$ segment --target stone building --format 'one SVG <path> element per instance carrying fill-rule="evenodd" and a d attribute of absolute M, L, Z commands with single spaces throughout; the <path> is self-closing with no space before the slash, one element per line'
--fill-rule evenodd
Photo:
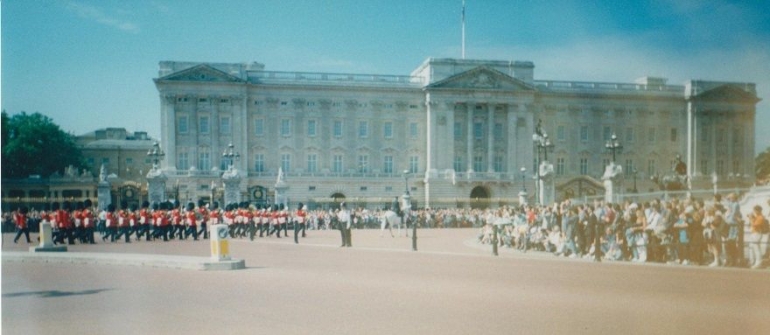
<path fill-rule="evenodd" d="M 341 199 L 369 207 L 388 204 L 408 187 L 417 206 L 493 206 L 518 202 L 517 194 L 525 188 L 534 191 L 538 163 L 546 159 L 554 166 L 557 199 L 586 196 L 603 192 L 599 178 L 612 157 L 604 147 L 614 134 L 623 148 L 616 157 L 626 176 L 625 190 L 632 193 L 631 180 L 639 192 L 658 189 L 650 177 L 668 175 L 680 156 L 693 188 L 709 188 L 713 173 L 726 182 L 750 184 L 753 180 L 755 107 L 758 100 L 754 84 L 692 80 L 680 85 L 669 85 L 665 78 L 646 77 L 629 83 L 536 80 L 533 62 L 444 59 L 428 58 L 409 75 L 380 75 L 267 71 L 263 64 L 160 62 L 159 77 L 154 80 L 160 96 L 161 144 L 167 155 L 161 166 L 183 200 L 217 199 L 222 187 L 221 175 L 229 163 L 221 155 L 231 142 L 240 159 L 233 163 L 243 177 L 239 188 L 245 201 L 269 201 L 280 169 L 284 174 L 290 201 L 318 204 Z M 542 155 L 532 140 L 538 123 L 554 147 Z"/>

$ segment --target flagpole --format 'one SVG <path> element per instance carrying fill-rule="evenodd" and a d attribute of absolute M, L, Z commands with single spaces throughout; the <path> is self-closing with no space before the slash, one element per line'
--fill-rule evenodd
<path fill-rule="evenodd" d="M 462 59 L 465 59 L 465 0 L 463 0 L 462 3 L 461 25 L 462 33 L 462 46 L 461 53 Z"/>

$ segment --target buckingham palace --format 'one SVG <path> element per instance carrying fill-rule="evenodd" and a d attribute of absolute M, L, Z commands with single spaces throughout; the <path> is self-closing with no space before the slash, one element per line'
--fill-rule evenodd
<path fill-rule="evenodd" d="M 361 206 L 380 206 L 409 191 L 417 207 L 494 206 L 518 202 L 520 193 L 533 200 L 542 162 L 552 163 L 556 200 L 604 193 L 600 178 L 612 160 L 622 167 L 623 192 L 646 192 L 660 189 L 659 177 L 670 174 L 677 162 L 685 163 L 689 188 L 709 188 L 713 179 L 740 185 L 753 183 L 756 91 L 754 83 L 690 80 L 680 85 L 671 85 L 662 77 L 645 77 L 623 83 L 547 80 L 536 79 L 534 62 L 428 58 L 408 75 L 386 75 L 269 71 L 260 63 L 205 63 L 162 61 L 155 82 L 160 97 L 161 147 L 165 155 L 160 167 L 167 178 L 166 187 L 169 197 L 187 201 L 222 199 L 223 177 L 230 169 L 238 173 L 237 186 L 239 201 L 272 202 L 279 183 L 289 201 L 317 205 L 343 199 Z"/>

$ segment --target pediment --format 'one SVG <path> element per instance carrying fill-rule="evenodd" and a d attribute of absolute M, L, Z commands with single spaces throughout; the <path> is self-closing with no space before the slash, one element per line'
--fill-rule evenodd
<path fill-rule="evenodd" d="M 244 81 L 237 77 L 224 72 L 205 64 L 201 64 L 190 68 L 167 75 L 158 79 L 160 81 L 182 81 L 205 82 L 242 82 Z"/>
<path fill-rule="evenodd" d="M 568 189 L 579 189 L 583 190 L 587 189 L 591 189 L 598 193 L 599 192 L 604 192 L 605 189 L 603 183 L 589 176 L 578 176 L 560 185 L 556 186 L 557 191 L 562 191 Z"/>
<path fill-rule="evenodd" d="M 428 88 L 437 89 L 474 89 L 511 91 L 518 90 L 531 91 L 535 89 L 532 86 L 496 70 L 485 66 L 481 66 L 465 72 L 460 73 L 429 85 Z"/>
<path fill-rule="evenodd" d="M 701 93 L 696 96 L 697 98 L 703 100 L 731 102 L 748 102 L 755 103 L 761 100 L 756 97 L 756 96 L 734 85 L 726 84 Z"/>

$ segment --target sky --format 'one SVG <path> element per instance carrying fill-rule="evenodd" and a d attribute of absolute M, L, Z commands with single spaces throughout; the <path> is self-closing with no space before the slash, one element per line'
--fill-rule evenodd
<path fill-rule="evenodd" d="M 183 61 L 241 63 L 260 62 L 270 71 L 293 71 L 407 75 L 427 58 L 461 58 L 461 0 L 210 0 L 1 0 L 1 105 L 10 114 L 39 112 L 50 117 L 66 131 L 78 136 L 105 127 L 123 127 L 131 131 L 147 131 L 151 137 L 160 137 L 160 98 L 152 80 L 158 77 L 159 61 Z M 467 0 L 465 9 L 466 59 L 533 61 L 535 68 L 535 79 L 631 83 L 643 76 L 666 77 L 670 85 L 681 85 L 692 79 L 756 83 L 761 102 L 757 105 L 756 128 L 756 152 L 770 147 L 770 13 L 764 1 L 681 0 L 616 1 Z"/>

